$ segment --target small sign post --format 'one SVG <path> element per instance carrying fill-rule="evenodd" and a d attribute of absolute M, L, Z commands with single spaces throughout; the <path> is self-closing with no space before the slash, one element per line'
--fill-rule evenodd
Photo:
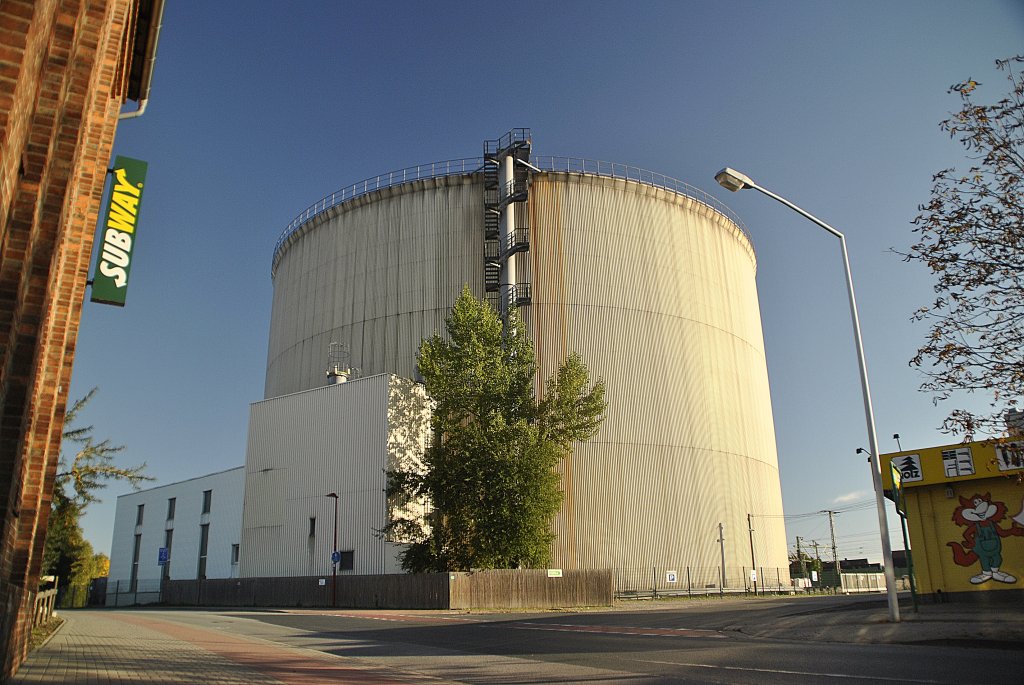
<path fill-rule="evenodd" d="M 900 518 L 905 552 L 908 566 L 907 570 L 910 581 L 913 609 L 916 614 L 918 610 L 918 603 L 912 558 L 907 527 L 906 501 L 903 492 L 901 472 L 894 460 L 890 460 L 890 466 L 893 486 L 892 491 L 896 510 Z"/>

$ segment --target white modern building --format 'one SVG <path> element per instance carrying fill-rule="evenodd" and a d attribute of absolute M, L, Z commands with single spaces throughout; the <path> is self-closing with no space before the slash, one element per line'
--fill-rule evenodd
<path fill-rule="evenodd" d="M 428 402 L 422 386 L 390 374 L 380 374 L 264 400 L 251 405 L 245 472 L 245 500 L 242 528 L 241 577 L 269 577 L 323 575 L 332 574 L 332 550 L 340 551 L 339 574 L 378 574 L 402 572 L 397 555 L 403 547 L 382 539 L 378 533 L 388 521 L 389 511 L 385 493 L 387 469 L 418 462 L 429 432 Z"/>
<path fill-rule="evenodd" d="M 111 550 L 107 598 L 108 606 L 156 601 L 162 579 L 230 578 L 238 576 L 239 566 L 241 522 L 245 467 L 237 467 L 228 470 L 119 496 L 117 500 Z"/>

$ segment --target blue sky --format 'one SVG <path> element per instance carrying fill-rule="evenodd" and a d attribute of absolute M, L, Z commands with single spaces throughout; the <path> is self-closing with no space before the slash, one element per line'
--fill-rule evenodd
<path fill-rule="evenodd" d="M 755 192 L 728 193 L 712 179 L 721 166 L 733 166 L 847 234 L 882 451 L 895 450 L 894 432 L 908 448 L 956 441 L 937 430 L 950 406 L 934 407 L 908 363 L 926 329 L 909 321 L 913 310 L 932 299 L 930 275 L 889 251 L 909 246 L 915 208 L 929 198 L 932 173 L 967 161 L 937 123 L 959 104 L 947 87 L 970 76 L 981 82 L 979 101 L 995 101 L 1007 88 L 993 61 L 1024 51 L 1024 4 L 1014 1 L 742 2 L 344 2 L 246 3 L 167 3 L 148 112 L 120 125 L 114 152 L 150 162 L 126 308 L 85 304 L 70 397 L 101 387 L 83 418 L 102 436 L 127 445 L 124 463 L 146 462 L 158 485 L 243 464 L 249 403 L 262 399 L 271 299 L 270 264 L 274 243 L 291 218 L 324 195 L 367 177 L 421 163 L 480 155 L 482 142 L 515 127 L 532 127 L 535 152 L 625 163 L 672 176 L 716 195 L 739 214 L 753 235 L 786 515 L 845 509 L 835 520 L 840 558 L 881 557 L 868 466 L 854 451 L 867 441 L 838 241 L 789 210 Z M 86 515 L 84 530 L 98 551 L 109 552 L 115 497 L 128 489 L 112 485 Z M 822 515 L 787 520 L 787 535 L 828 542 L 828 519 Z M 986 398 L 974 397 L 965 406 L 982 407 Z"/>

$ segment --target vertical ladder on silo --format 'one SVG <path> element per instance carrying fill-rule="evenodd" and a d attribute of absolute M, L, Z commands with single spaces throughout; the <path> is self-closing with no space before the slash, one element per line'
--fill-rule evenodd
<path fill-rule="evenodd" d="M 496 152 L 496 141 L 484 141 L 484 216 L 485 242 L 484 271 L 485 289 L 487 293 L 496 293 L 500 290 L 501 254 L 499 237 L 501 214 L 500 204 L 499 167 L 500 161 L 494 156 Z M 494 147 L 493 152 L 489 146 L 493 143 Z"/>
<path fill-rule="evenodd" d="M 529 194 L 530 168 L 528 164 L 531 147 L 530 129 L 521 128 L 512 130 L 497 140 L 484 141 L 484 217 L 485 237 L 484 272 L 485 290 L 489 293 L 500 293 L 503 286 L 507 286 L 507 301 L 502 302 L 498 294 L 498 309 L 505 317 L 511 305 L 522 307 L 530 304 L 532 300 L 529 279 L 516 277 L 516 283 L 502 283 L 502 276 L 508 263 L 517 253 L 529 250 L 529 229 L 526 211 L 516 211 L 517 206 L 527 201 Z M 513 175 L 503 186 L 501 182 L 501 167 L 508 156 L 513 158 Z M 502 239 L 502 222 L 506 215 L 512 218 L 512 230 Z"/>

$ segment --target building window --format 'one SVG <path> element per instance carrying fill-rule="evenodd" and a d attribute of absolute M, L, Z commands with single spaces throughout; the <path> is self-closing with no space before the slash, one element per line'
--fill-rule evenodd
<path fill-rule="evenodd" d="M 341 551 L 340 553 L 339 570 L 344 571 L 350 571 L 354 569 L 354 553 L 353 549 L 348 551 Z"/>
<path fill-rule="evenodd" d="M 311 538 L 315 537 L 316 523 L 316 517 L 309 517 L 309 523 L 308 536 Z"/>
<path fill-rule="evenodd" d="M 173 541 L 173 529 L 169 529 L 165 531 L 165 541 L 164 546 L 167 550 L 167 560 L 163 566 L 162 573 L 162 578 L 169 579 L 170 575 L 171 553 Z"/>
<path fill-rule="evenodd" d="M 240 544 L 232 544 L 231 549 L 231 561 L 232 565 L 236 565 L 239 563 L 240 553 Z"/>
<path fill-rule="evenodd" d="M 138 526 L 143 524 L 144 514 L 144 504 L 137 505 L 137 510 L 136 525 Z"/>
<path fill-rule="evenodd" d="M 207 558 L 209 537 L 209 524 L 201 524 L 201 532 L 199 554 L 197 574 L 198 579 L 206 579 Z"/>
<path fill-rule="evenodd" d="M 137 588 L 138 575 L 142 534 L 136 534 L 134 537 L 134 545 L 130 579 L 129 592 L 135 592 Z"/>
<path fill-rule="evenodd" d="M 168 498 L 167 517 L 167 521 L 173 521 L 175 517 L 176 498 Z"/>
<path fill-rule="evenodd" d="M 202 514 L 206 514 L 210 513 L 211 509 L 212 499 L 212 490 L 207 490 L 203 492 Z"/>

